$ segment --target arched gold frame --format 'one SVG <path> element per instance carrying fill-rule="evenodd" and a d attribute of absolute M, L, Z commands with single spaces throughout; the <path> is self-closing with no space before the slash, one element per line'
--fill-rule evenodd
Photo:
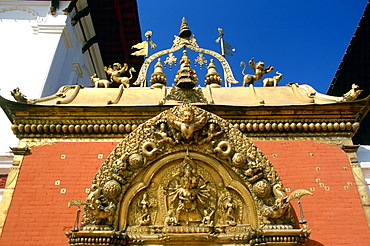
<path fill-rule="evenodd" d="M 223 183 L 223 186 L 238 193 L 240 197 L 244 200 L 245 208 L 247 214 L 248 222 L 254 230 L 259 226 L 256 206 L 250 191 L 248 189 L 239 179 L 231 169 L 227 167 L 227 165 L 217 160 L 211 156 L 197 152 L 189 152 L 189 156 L 201 166 L 209 172 L 217 175 L 213 176 L 217 183 Z M 142 174 L 141 178 L 134 180 L 135 184 L 132 185 L 127 191 L 121 202 L 119 217 L 119 231 L 125 231 L 127 226 L 128 213 L 129 213 L 128 209 L 134 197 L 141 191 L 148 187 L 157 173 L 169 163 L 177 161 L 182 161 L 186 154 L 185 150 L 181 152 L 172 153 L 158 160 L 150 166 L 137 175 L 137 177 Z"/>
<path fill-rule="evenodd" d="M 177 37 L 180 41 L 180 43 L 174 45 L 169 49 L 164 50 L 157 52 L 153 54 L 145 60 L 141 68 L 137 80 L 133 84 L 138 85 L 145 86 L 145 82 L 148 69 L 151 63 L 157 58 L 163 55 L 175 52 L 179 50 L 184 47 L 196 52 L 207 54 L 212 56 L 216 58 L 221 64 L 223 68 L 225 75 L 225 80 L 232 84 L 237 84 L 239 83 L 234 77 L 231 69 L 229 64 L 225 58 L 217 52 L 195 46 L 192 42 L 182 38 Z"/>

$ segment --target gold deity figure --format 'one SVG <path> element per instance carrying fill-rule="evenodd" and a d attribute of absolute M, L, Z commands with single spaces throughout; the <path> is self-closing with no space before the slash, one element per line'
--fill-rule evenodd
<path fill-rule="evenodd" d="M 216 124 L 214 123 L 210 123 L 209 126 L 208 130 L 204 133 L 206 136 L 202 141 L 201 139 L 200 144 L 206 144 L 210 142 L 213 144 L 214 143 L 213 138 L 214 138 L 219 135 L 222 134 L 222 131 L 217 131 L 216 128 Z"/>
<path fill-rule="evenodd" d="M 133 77 L 133 72 L 137 72 L 136 71 L 134 67 L 130 67 L 132 68 L 128 69 L 128 64 L 126 63 L 124 63 L 123 68 L 120 63 L 114 63 L 113 65 L 113 69 L 110 65 L 107 69 L 107 67 L 104 67 L 104 71 L 109 75 L 111 83 L 112 82 L 116 82 L 114 83 L 122 84 L 124 87 L 129 88 L 130 86 L 130 81 Z M 121 75 L 127 71 L 127 69 L 131 77 L 121 77 Z"/>
<path fill-rule="evenodd" d="M 149 202 L 147 193 L 144 193 L 143 196 L 142 200 L 139 203 L 139 207 L 141 207 L 141 216 L 139 219 L 140 226 L 141 225 L 149 225 L 151 221 L 150 212 L 149 214 L 149 209 L 151 206 L 151 204 Z"/>
<path fill-rule="evenodd" d="M 206 184 L 201 185 L 201 179 L 194 168 L 188 163 L 183 168 L 183 170 L 174 177 L 177 181 L 176 187 L 169 189 L 173 191 L 168 196 L 172 198 L 169 201 L 170 208 L 176 212 L 176 219 L 177 223 L 189 225 L 190 224 L 196 223 L 200 224 L 203 219 L 200 208 L 205 205 L 205 199 L 209 197 L 209 191 Z"/>
<path fill-rule="evenodd" d="M 165 224 L 169 226 L 173 226 L 178 224 L 176 217 L 174 217 L 173 212 L 172 210 L 168 210 L 167 215 L 165 218 Z"/>
<path fill-rule="evenodd" d="M 161 138 L 158 142 L 158 144 L 163 144 L 167 143 L 173 145 L 175 144 L 174 140 L 169 136 L 168 136 L 166 123 L 162 122 L 159 127 L 159 131 L 154 132 L 155 134 Z"/>
<path fill-rule="evenodd" d="M 171 118 L 174 128 L 180 131 L 181 138 L 185 140 L 185 141 L 189 141 L 193 136 L 195 131 L 197 131 L 201 129 L 206 123 L 207 119 L 207 114 L 205 110 L 199 117 L 195 117 L 193 109 L 189 106 L 185 106 L 181 112 L 181 118 L 176 117 L 173 114 Z"/>
<path fill-rule="evenodd" d="M 110 76 L 110 79 L 112 82 L 114 77 L 118 77 L 122 74 L 127 71 L 128 67 L 128 64 L 126 63 L 125 62 L 123 66 L 119 63 L 114 63 L 113 65 L 113 69 L 110 65 L 107 69 L 107 67 L 104 67 L 104 71 Z"/>
<path fill-rule="evenodd" d="M 225 205 L 225 220 L 227 224 L 231 225 L 235 225 L 236 223 L 234 215 L 235 205 L 231 196 L 229 196 L 226 201 L 224 207 Z"/>

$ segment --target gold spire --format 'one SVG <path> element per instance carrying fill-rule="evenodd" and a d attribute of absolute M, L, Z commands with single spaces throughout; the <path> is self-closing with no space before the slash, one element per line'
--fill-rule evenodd
<path fill-rule="evenodd" d="M 161 87 L 166 85 L 167 83 L 166 76 L 163 72 L 163 68 L 160 57 L 158 60 L 155 66 L 154 67 L 154 71 L 151 75 L 151 77 L 150 81 L 151 87 Z"/>
<path fill-rule="evenodd" d="M 221 83 L 222 85 L 222 80 L 219 73 L 217 73 L 213 58 L 212 60 L 211 58 L 210 63 L 207 68 L 208 70 L 208 72 L 205 77 L 205 84 L 207 85 L 211 85 L 211 87 L 220 87 Z"/>
<path fill-rule="evenodd" d="M 190 30 L 185 18 L 186 17 L 183 17 L 181 26 L 180 27 L 180 31 L 179 36 L 182 38 L 190 38 L 192 34 L 191 30 Z"/>
<path fill-rule="evenodd" d="M 180 62 L 180 69 L 178 70 L 174 81 L 176 82 L 177 86 L 178 87 L 188 89 L 194 88 L 196 83 L 198 82 L 198 79 L 195 70 L 190 67 L 191 63 L 186 50 L 183 50 L 183 55 Z"/>

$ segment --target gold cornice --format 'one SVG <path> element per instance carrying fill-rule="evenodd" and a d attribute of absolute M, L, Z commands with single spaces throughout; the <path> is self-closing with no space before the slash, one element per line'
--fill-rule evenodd
<path fill-rule="evenodd" d="M 360 145 L 343 145 L 342 148 L 344 152 L 349 153 L 356 153 Z"/>
<path fill-rule="evenodd" d="M 258 231 L 247 233 L 230 236 L 224 236 L 220 234 L 200 233 L 181 233 L 181 238 L 177 235 L 180 233 L 165 233 L 167 234 L 158 233 L 156 237 L 139 235 L 131 235 L 131 237 L 125 233 L 112 231 L 79 231 L 75 232 L 69 231 L 64 232 L 70 245 L 74 245 L 85 246 L 93 244 L 96 245 L 102 245 L 114 243 L 115 244 L 125 245 L 127 243 L 133 243 L 137 242 L 144 243 L 151 243 L 156 245 L 161 244 L 165 241 L 172 243 L 180 244 L 187 240 L 185 239 L 190 237 L 192 241 L 196 241 L 204 243 L 208 245 L 213 245 L 227 241 L 232 241 L 238 244 L 246 244 L 254 246 L 263 245 L 284 245 L 288 246 L 299 245 L 305 245 L 308 238 L 311 233 L 311 230 L 301 229 L 270 229 Z M 213 241 L 215 244 L 208 243 Z M 152 228 L 154 231 L 156 228 Z"/>
<path fill-rule="evenodd" d="M 29 137 L 33 138 L 46 137 L 71 137 L 75 138 L 88 137 L 119 137 L 123 134 L 127 134 L 136 129 L 139 124 L 143 123 L 143 121 L 114 121 L 92 120 L 84 121 L 78 120 L 56 121 L 51 121 L 23 120 L 12 125 L 13 132 L 18 138 Z M 357 122 L 327 120 L 329 121 L 315 120 L 300 121 L 272 120 L 228 120 L 233 124 L 235 128 L 251 136 L 275 136 L 290 135 L 305 136 L 326 134 L 326 136 L 330 135 L 351 136 L 356 132 L 360 124 Z"/>
<path fill-rule="evenodd" d="M 101 106 L 43 105 L 35 105 L 13 102 L 1 98 L 0 103 L 4 110 L 13 124 L 12 129 L 17 138 L 120 138 L 124 134 L 128 134 L 143 122 L 176 105 L 148 105 L 144 106 L 120 105 Z M 369 109 L 369 98 L 350 102 L 320 105 L 316 104 L 304 105 L 262 106 L 243 106 L 195 104 L 201 108 L 214 113 L 232 123 L 234 127 L 251 137 L 280 137 L 303 136 L 309 137 L 320 136 L 331 136 L 352 137 L 360 126 L 360 122 Z"/>
<path fill-rule="evenodd" d="M 14 147 L 12 148 L 11 146 L 10 150 L 11 149 L 13 154 L 15 155 L 19 155 L 26 156 L 30 154 L 30 152 L 29 148 L 25 147 L 25 148 Z"/>

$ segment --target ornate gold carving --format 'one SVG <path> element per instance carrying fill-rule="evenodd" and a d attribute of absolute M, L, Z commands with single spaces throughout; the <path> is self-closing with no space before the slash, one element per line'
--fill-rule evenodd
<path fill-rule="evenodd" d="M 183 55 L 180 62 L 180 68 L 177 72 L 174 81 L 179 88 L 188 89 L 194 88 L 197 82 L 198 82 L 198 78 L 196 74 L 195 70 L 190 67 L 190 60 L 187 55 L 187 51 L 183 49 Z"/>
<path fill-rule="evenodd" d="M 222 207 L 224 211 L 224 217 L 223 219 L 226 224 L 233 226 L 237 224 L 236 215 L 237 214 L 239 214 L 240 217 L 240 214 L 236 212 L 238 208 L 238 207 L 231 196 L 232 195 L 227 195 L 225 200 L 222 205 L 223 205 Z M 222 199 L 220 199 L 221 201 L 222 203 Z"/>
<path fill-rule="evenodd" d="M 173 40 L 173 44 L 172 48 L 181 48 L 188 45 L 189 46 L 199 47 L 193 34 L 191 37 L 187 37 L 185 38 L 174 35 L 175 39 Z"/>
<path fill-rule="evenodd" d="M 142 155 L 137 153 L 135 153 L 129 156 L 131 157 L 127 158 L 129 159 L 129 163 L 132 167 L 136 169 L 142 167 L 144 164 L 144 160 Z M 154 144 L 152 147 L 152 149 L 156 149 Z M 150 156 L 149 153 L 148 156 Z"/>
<path fill-rule="evenodd" d="M 187 101 L 193 103 L 198 103 L 196 102 L 203 103 L 207 103 L 207 101 L 200 87 L 196 88 L 188 89 L 183 89 L 176 87 L 172 87 L 170 93 L 166 96 L 165 100 L 173 100 L 183 102 Z"/>
<path fill-rule="evenodd" d="M 114 101 L 110 100 L 106 103 L 108 104 L 117 104 L 121 98 L 123 93 L 124 87 L 124 86 L 122 83 L 119 87 L 119 92 L 116 98 L 117 99 L 112 100 Z"/>
<path fill-rule="evenodd" d="M 128 64 L 126 63 L 125 62 L 123 66 L 119 63 L 114 63 L 113 65 L 113 69 L 110 65 L 107 69 L 107 67 L 104 67 L 104 71 L 109 75 L 111 83 L 112 81 L 116 82 L 116 83 L 124 85 L 127 88 L 131 87 L 130 86 L 130 81 L 132 78 L 133 77 L 132 72 L 136 72 L 136 70 L 132 66 L 129 70 L 128 68 Z M 131 77 L 121 77 L 121 75 L 127 71 L 127 69 Z"/>
<path fill-rule="evenodd" d="M 70 239 L 68 241 L 71 246 L 92 245 L 125 245 L 126 243 L 126 234 L 114 231 L 101 231 L 92 233 L 88 231 L 79 231 L 78 233 L 70 231 L 69 232 L 65 232 L 66 236 Z"/>
<path fill-rule="evenodd" d="M 214 149 L 213 152 L 216 153 L 217 153 L 220 158 L 229 160 L 229 163 L 231 160 L 231 155 L 232 155 L 234 150 L 231 145 L 228 141 L 220 141 Z"/>
<path fill-rule="evenodd" d="M 177 142 L 185 142 L 190 143 L 198 137 L 194 135 L 196 131 L 201 130 L 206 123 L 207 119 L 207 112 L 205 111 L 200 115 L 196 117 L 194 114 L 194 111 L 191 105 L 184 103 L 180 111 L 180 117 L 174 114 L 170 111 L 169 119 L 169 123 L 178 131 L 177 136 Z"/>
<path fill-rule="evenodd" d="M 211 143 L 212 147 L 213 146 L 215 142 L 214 139 L 215 138 L 221 134 L 222 134 L 222 131 L 219 125 L 215 122 L 213 122 L 211 121 L 208 125 L 208 127 L 204 128 L 203 129 L 202 135 L 203 139 L 202 139 L 199 144 L 201 144 L 199 145 Z"/>
<path fill-rule="evenodd" d="M 96 72 L 94 75 L 90 76 L 90 78 L 92 82 L 93 83 L 95 88 L 104 87 L 104 88 L 108 88 L 112 82 L 106 79 L 99 79 L 101 78 L 97 77 Z"/>
<path fill-rule="evenodd" d="M 85 206 L 81 227 L 82 231 L 91 230 L 95 231 L 116 230 L 126 233 L 128 242 L 135 240 L 155 244 L 165 241 L 177 242 L 173 235 L 177 233 L 191 234 L 197 241 L 212 240 L 223 242 L 231 242 L 234 234 L 244 232 L 243 241 L 248 242 L 261 225 L 269 225 L 294 226 L 293 215 L 279 177 L 265 155 L 236 128 L 221 118 L 204 110 L 186 103 L 163 112 L 142 124 L 125 138 L 107 158 L 93 180 L 90 192 L 85 202 L 79 202 Z M 208 238 L 199 236 L 205 234 L 214 236 Z M 159 236 L 153 238 L 153 233 Z"/>
<path fill-rule="evenodd" d="M 253 190 L 258 197 L 262 198 L 266 198 L 270 196 L 271 192 L 271 187 L 269 183 L 269 182 L 264 179 L 261 179 L 253 185 Z"/>
<path fill-rule="evenodd" d="M 203 65 L 208 63 L 207 62 L 207 61 L 204 57 L 203 53 L 199 53 L 195 60 L 196 65 L 198 63 L 200 66 L 201 69 Z"/>
<path fill-rule="evenodd" d="M 352 101 L 356 100 L 359 95 L 363 90 L 360 90 L 358 85 L 354 84 L 352 84 L 352 86 L 351 90 L 344 94 L 343 96 L 343 100 L 344 102 L 348 101 Z"/>
<path fill-rule="evenodd" d="M 123 85 L 127 88 L 131 87 L 130 86 L 130 81 L 133 77 L 132 72 L 136 72 L 137 71 L 133 68 L 135 67 L 131 67 L 129 70 L 130 77 L 113 77 L 113 79 L 115 82 Z"/>
<path fill-rule="evenodd" d="M 165 86 L 167 84 L 166 75 L 164 74 L 162 69 L 163 67 L 161 63 L 161 59 L 159 57 L 157 63 L 154 67 L 154 71 L 151 75 L 150 83 L 153 88 Z"/>
<path fill-rule="evenodd" d="M 136 129 L 137 125 L 143 121 L 130 120 L 100 121 L 90 120 L 64 121 L 60 120 L 56 121 L 49 120 L 45 121 L 41 120 L 33 121 L 35 120 L 27 121 L 22 120 L 17 124 L 12 126 L 13 132 L 18 135 L 19 133 L 21 136 L 30 135 L 32 138 L 32 134 L 41 134 L 49 136 L 57 136 L 61 134 L 77 134 L 81 136 L 86 135 L 103 134 L 116 134 L 129 133 Z"/>
<path fill-rule="evenodd" d="M 199 47 L 193 35 L 189 37 L 187 33 L 181 37 L 175 35 L 175 38 L 173 42 L 173 46 L 169 49 L 158 52 L 152 55 L 146 59 L 142 66 L 137 79 L 134 83 L 136 85 L 140 85 L 144 86 L 147 72 L 148 68 L 152 61 L 161 56 L 166 54 L 170 54 L 168 60 L 166 59 L 164 63 L 171 66 L 176 60 L 173 55 L 173 52 L 177 51 L 184 47 L 188 48 L 188 49 L 199 53 L 211 55 L 212 56 L 219 60 L 223 68 L 225 76 L 225 80 L 232 84 L 236 84 L 239 82 L 235 80 L 232 71 L 226 59 L 221 55 L 217 52 L 205 49 Z"/>
<path fill-rule="evenodd" d="M 163 145 L 168 144 L 172 146 L 175 145 L 176 141 L 173 137 L 172 134 L 168 133 L 167 128 L 167 122 L 160 122 L 159 125 L 159 129 L 154 132 L 160 139 L 158 142 L 158 144 Z"/>
<path fill-rule="evenodd" d="M 207 182 L 198 173 L 195 164 L 191 162 L 188 156 L 186 156 L 177 173 L 175 173 L 169 181 L 166 194 L 169 210 L 175 213 L 177 223 L 181 225 L 198 225 L 203 221 L 203 211 L 206 211 L 207 203 L 210 193 Z M 210 216 L 207 212 L 205 216 Z"/>
<path fill-rule="evenodd" d="M 115 180 L 111 180 L 104 184 L 104 185 L 103 189 L 105 197 L 107 197 L 109 199 L 113 199 L 117 198 L 120 194 L 122 190 L 121 185 Z"/>
<path fill-rule="evenodd" d="M 278 75 L 271 77 L 273 78 L 267 78 L 263 79 L 262 83 L 264 87 L 271 86 L 275 87 L 279 84 L 278 83 L 281 79 L 283 74 L 278 72 L 277 70 L 276 73 Z"/>
<path fill-rule="evenodd" d="M 114 63 L 113 66 L 113 68 L 110 64 L 107 68 L 106 66 L 103 68 L 105 72 L 109 75 L 110 80 L 113 81 L 113 78 L 121 76 L 121 74 L 125 73 L 128 69 L 128 64 L 126 63 L 125 62 L 123 66 L 119 63 Z"/>
<path fill-rule="evenodd" d="M 235 80 L 234 76 L 229 64 L 225 58 L 223 56 L 216 52 L 211 50 L 201 48 L 194 46 L 189 45 L 185 45 L 186 47 L 187 48 L 193 51 L 210 55 L 216 58 L 221 64 L 223 68 L 225 76 L 225 80 L 229 82 L 231 84 L 238 84 L 239 82 Z"/>
<path fill-rule="evenodd" d="M 104 137 L 111 135 L 115 136 L 129 133 L 136 129 L 138 124 L 144 121 L 124 121 L 120 120 L 110 121 L 80 120 L 74 121 L 70 120 L 66 121 L 38 120 L 22 120 L 16 122 L 12 127 L 13 133 L 19 137 L 61 137 L 67 134 L 74 134 L 75 137 L 93 137 L 104 133 Z M 315 133 L 315 136 L 320 136 L 320 134 L 331 134 L 336 135 L 339 133 L 343 134 L 348 133 L 348 134 L 355 133 L 359 127 L 359 123 L 351 121 L 340 121 L 330 120 L 322 121 L 324 120 L 301 121 L 297 120 L 288 122 L 275 120 L 232 120 L 231 122 L 237 130 L 250 134 L 256 133 L 259 137 L 270 136 L 279 137 L 283 133 L 287 133 L 299 136 L 300 134 Z M 202 91 L 198 88 L 194 90 Z M 248 135 L 251 137 L 257 135 Z M 179 92 L 174 94 L 180 95 Z"/>
<path fill-rule="evenodd" d="M 178 221 L 174 215 L 174 214 L 173 210 L 169 209 L 171 210 L 168 210 L 167 215 L 165 218 L 165 225 L 169 226 L 173 226 L 178 225 Z"/>
<path fill-rule="evenodd" d="M 149 225 L 151 222 L 151 217 L 149 211 L 149 210 L 153 205 L 149 202 L 148 198 L 148 194 L 146 193 L 144 193 L 141 200 L 138 205 L 141 210 L 140 216 L 139 219 L 139 224 L 142 225 Z"/>
<path fill-rule="evenodd" d="M 274 69 L 271 65 L 266 68 L 264 62 L 260 62 L 262 61 L 256 63 L 254 62 L 254 58 L 251 58 L 249 62 L 249 64 L 251 68 L 254 72 L 254 75 L 248 74 L 244 74 L 244 70 L 246 69 L 246 64 L 243 62 L 241 62 L 240 66 L 244 66 L 242 73 L 244 75 L 243 82 L 242 86 L 251 85 L 253 85 L 255 81 L 260 80 L 264 74 L 266 74 L 270 72 Z"/>
<path fill-rule="evenodd" d="M 61 101 L 57 101 L 56 104 L 67 104 L 73 101 L 76 97 L 79 92 L 79 91 L 81 88 L 85 88 L 84 87 L 80 85 L 76 85 L 75 87 L 75 91 L 74 92 L 71 96 L 71 97 L 65 100 Z"/>
<path fill-rule="evenodd" d="M 20 92 L 20 91 L 19 87 L 17 87 L 11 91 L 11 94 L 13 97 L 17 102 L 21 102 L 26 103 L 27 101 L 26 96 Z"/>
<path fill-rule="evenodd" d="M 208 71 L 205 77 L 205 84 L 208 85 L 212 85 L 212 87 L 220 87 L 222 83 L 222 80 L 219 73 L 216 72 L 216 67 L 215 67 L 213 59 L 212 60 L 211 58 L 210 63 L 207 68 L 208 70 Z"/>
<path fill-rule="evenodd" d="M 157 52 L 152 55 L 145 60 L 141 68 L 137 79 L 133 84 L 135 85 L 139 85 L 144 86 L 145 84 L 146 77 L 147 71 L 152 61 L 161 56 L 167 54 L 172 53 L 182 48 L 182 46 L 177 46 L 169 49 Z"/>
<path fill-rule="evenodd" d="M 142 147 L 142 151 L 145 156 L 149 158 L 151 158 L 156 157 L 154 156 L 160 152 L 160 151 L 157 147 L 155 143 L 150 141 L 151 142 L 145 142 Z"/>
<path fill-rule="evenodd" d="M 177 58 L 172 54 L 174 53 L 170 53 L 167 58 L 166 58 L 164 63 L 169 65 L 171 70 L 172 66 L 172 65 L 176 64 Z"/>
<path fill-rule="evenodd" d="M 272 206 L 271 206 L 264 204 L 262 210 L 262 212 L 264 219 L 265 224 L 270 224 L 273 219 L 278 219 L 282 217 L 289 207 L 289 203 L 286 201 L 287 197 L 286 193 L 285 192 L 280 184 L 277 184 L 273 186 L 273 192 L 276 198 Z"/>
<path fill-rule="evenodd" d="M 241 153 L 235 153 L 232 158 L 232 165 L 235 167 L 239 168 L 244 166 L 247 162 L 247 158 L 245 154 Z"/>

